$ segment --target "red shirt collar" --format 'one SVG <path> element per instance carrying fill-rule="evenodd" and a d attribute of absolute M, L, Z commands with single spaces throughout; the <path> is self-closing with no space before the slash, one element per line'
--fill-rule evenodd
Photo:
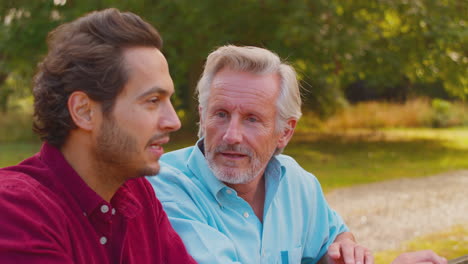
<path fill-rule="evenodd" d="M 133 218 L 142 210 L 142 206 L 129 190 L 127 185 L 132 184 L 132 180 L 128 181 L 119 188 L 111 200 L 111 204 L 107 202 L 86 184 L 78 174 L 65 159 L 60 150 L 48 143 L 44 143 L 39 154 L 41 159 L 54 171 L 58 181 L 63 185 L 65 191 L 72 195 L 85 214 L 91 215 L 103 205 L 107 205 L 110 209 L 114 208 L 126 218 Z"/>

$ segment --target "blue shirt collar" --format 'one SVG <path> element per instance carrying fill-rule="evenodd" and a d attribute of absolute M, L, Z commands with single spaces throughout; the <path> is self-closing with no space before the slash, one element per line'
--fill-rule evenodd
<path fill-rule="evenodd" d="M 204 148 L 203 143 L 204 138 L 200 138 L 196 143 L 191 154 L 188 159 L 187 165 L 188 169 L 192 172 L 195 177 L 201 178 L 200 182 L 204 183 L 205 187 L 209 189 L 210 193 L 218 200 L 218 195 L 217 197 L 218 192 L 227 187 L 224 183 L 218 180 L 209 167 L 206 159 L 202 150 Z"/>

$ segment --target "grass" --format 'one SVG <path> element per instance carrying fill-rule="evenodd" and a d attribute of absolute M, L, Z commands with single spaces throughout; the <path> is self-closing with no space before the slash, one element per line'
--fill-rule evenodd
<path fill-rule="evenodd" d="M 285 150 L 285 154 L 291 155 L 306 169 L 318 177 L 325 191 L 340 187 L 406 177 L 420 177 L 457 169 L 468 169 L 468 128 L 448 128 L 446 129 L 398 129 L 376 130 L 350 130 L 340 133 L 327 133 L 304 129 L 297 132 L 292 141 Z M 13 165 L 37 152 L 40 147 L 40 143 L 0 143 L 0 167 Z M 176 133 L 172 138 L 172 142 L 165 147 L 166 151 L 172 150 L 192 145 L 197 138 L 192 134 Z"/>
<path fill-rule="evenodd" d="M 448 259 L 453 259 L 468 254 L 468 227 L 460 225 L 445 231 L 418 237 L 404 244 L 400 249 L 380 252 L 375 253 L 375 263 L 381 264 L 385 264 L 389 263 L 400 254 L 404 252 L 422 250 L 427 249 L 431 249 L 438 254 Z"/>
<path fill-rule="evenodd" d="M 421 177 L 447 171 L 468 168 L 468 128 L 451 128 L 449 129 L 398 129 L 376 130 L 351 130 L 341 133 L 327 133 L 303 130 L 298 132 L 294 137 L 291 144 L 286 148 L 285 153 L 293 156 L 306 169 L 318 177 L 325 191 L 335 188 L 399 178 L 410 177 Z"/>
<path fill-rule="evenodd" d="M 36 142 L 2 143 L 0 141 L 0 167 L 4 167 L 14 165 L 36 153 L 40 148 L 40 143 Z"/>

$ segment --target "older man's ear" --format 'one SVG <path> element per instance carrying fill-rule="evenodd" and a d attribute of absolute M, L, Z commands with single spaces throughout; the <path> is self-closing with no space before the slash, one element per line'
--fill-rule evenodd
<path fill-rule="evenodd" d="M 282 133 L 278 141 L 278 148 L 283 149 L 281 148 L 285 148 L 287 144 L 288 144 L 294 133 L 295 128 L 297 124 L 297 120 L 295 119 L 289 119 L 286 123 L 286 125 L 281 132 Z"/>

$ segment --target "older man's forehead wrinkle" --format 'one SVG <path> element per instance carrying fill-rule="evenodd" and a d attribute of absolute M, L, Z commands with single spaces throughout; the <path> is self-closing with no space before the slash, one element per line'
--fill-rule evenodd
<path fill-rule="evenodd" d="M 217 103 L 233 105 L 238 105 L 236 104 L 247 106 L 251 105 L 254 106 L 258 106 L 263 104 L 267 104 L 274 103 L 274 97 L 268 95 L 264 93 L 260 93 L 257 91 L 231 91 L 229 92 L 217 93 L 213 94 L 212 99 L 212 103 Z"/>
<path fill-rule="evenodd" d="M 212 96 L 224 96 L 234 98 L 248 98 L 253 97 L 253 99 L 259 99 L 267 97 L 269 97 L 273 98 L 275 95 L 263 90 L 264 89 L 259 89 L 255 87 L 243 86 L 245 87 L 239 87 L 234 85 L 228 84 L 220 84 L 214 86 L 212 92 Z M 245 89 L 245 88 L 249 88 L 250 89 Z"/>
<path fill-rule="evenodd" d="M 256 98 L 253 100 L 243 100 L 241 104 L 230 96 L 221 96 L 219 97 L 214 97 L 210 104 L 209 108 L 211 112 L 215 112 L 220 110 L 224 110 L 230 112 L 238 112 L 242 115 L 248 115 L 252 114 L 262 118 L 266 118 L 271 115 L 273 116 L 276 112 L 276 108 L 272 109 L 268 107 L 259 107 L 260 104 L 262 106 L 267 104 L 271 104 L 270 100 L 260 99 Z"/>

